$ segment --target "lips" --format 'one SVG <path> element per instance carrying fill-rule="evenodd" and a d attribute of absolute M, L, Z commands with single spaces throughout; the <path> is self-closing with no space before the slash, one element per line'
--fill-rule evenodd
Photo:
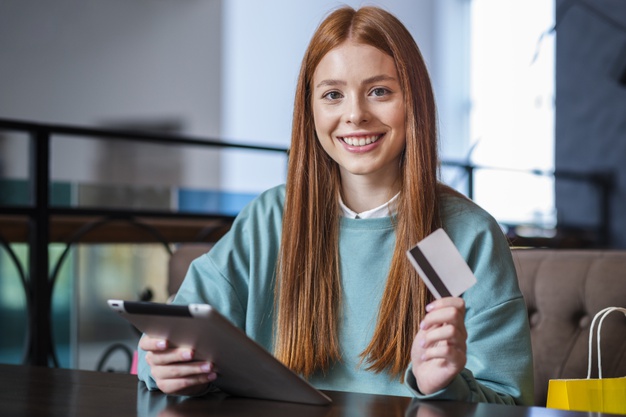
<path fill-rule="evenodd" d="M 347 144 L 356 147 L 365 146 L 373 143 L 380 139 L 384 135 L 380 134 L 380 135 L 355 136 L 337 137 Z"/>

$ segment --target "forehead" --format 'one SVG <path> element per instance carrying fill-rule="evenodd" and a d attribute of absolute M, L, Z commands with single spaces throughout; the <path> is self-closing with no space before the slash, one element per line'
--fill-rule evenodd
<path fill-rule="evenodd" d="M 320 61 L 313 75 L 314 87 L 321 81 L 328 79 L 335 79 L 345 81 L 357 81 L 364 80 L 373 76 L 384 75 L 397 79 L 397 73 L 395 63 L 392 57 L 384 52 L 370 45 L 350 41 L 346 41 L 329 51 Z"/>

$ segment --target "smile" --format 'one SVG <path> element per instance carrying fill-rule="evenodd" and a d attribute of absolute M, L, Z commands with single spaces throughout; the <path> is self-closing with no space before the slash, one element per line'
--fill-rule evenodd
<path fill-rule="evenodd" d="M 347 144 L 351 146 L 365 146 L 375 142 L 380 139 L 384 135 L 369 135 L 371 136 L 349 137 L 337 137 L 343 141 Z"/>

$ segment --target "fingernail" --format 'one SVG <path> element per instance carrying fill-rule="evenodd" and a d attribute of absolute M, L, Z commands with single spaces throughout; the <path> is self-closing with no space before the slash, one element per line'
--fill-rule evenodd
<path fill-rule="evenodd" d="M 209 373 L 210 372 L 212 367 L 208 363 L 204 363 L 206 364 L 201 365 L 201 368 L 202 372 L 207 373 Z"/>
<path fill-rule="evenodd" d="M 430 312 L 433 308 L 434 307 L 432 303 L 428 304 L 425 308 L 427 312 Z"/>
<path fill-rule="evenodd" d="M 164 341 L 158 341 L 156 345 L 158 349 L 165 349 L 166 347 L 166 342 Z"/>
<path fill-rule="evenodd" d="M 182 354 L 183 359 L 186 360 L 191 360 L 192 358 L 192 353 L 189 351 L 184 351 Z"/>
<path fill-rule="evenodd" d="M 423 339 L 419 341 L 420 348 L 421 346 L 422 348 L 426 345 L 426 341 Z"/>

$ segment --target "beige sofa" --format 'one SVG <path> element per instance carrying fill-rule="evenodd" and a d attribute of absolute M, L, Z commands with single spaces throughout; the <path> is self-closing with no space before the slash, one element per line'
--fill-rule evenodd
<path fill-rule="evenodd" d="M 595 313 L 608 306 L 626 306 L 626 251 L 563 250 L 531 249 L 513 249 L 513 255 L 521 289 L 526 301 L 531 327 L 535 377 L 535 405 L 545 406 L 549 378 L 585 378 L 587 371 L 587 346 L 590 322 Z M 603 371 L 605 377 L 626 376 L 626 318 L 622 315 L 615 313 L 604 322 L 602 335 Z M 187 244 L 181 246 L 171 258 L 169 268 L 169 292 L 174 293 L 178 288 L 191 261 L 211 249 L 211 244 Z M 597 367 L 594 363 L 593 377 L 597 374 Z"/>
<path fill-rule="evenodd" d="M 531 338 L 533 350 L 535 381 L 535 405 L 545 406 L 549 378 L 585 378 L 587 373 L 588 338 L 591 321 L 596 313 L 608 306 L 626 307 L 626 251 L 525 249 L 513 249 L 513 255 L 519 281 L 527 306 L 531 328 Z M 603 377 L 626 376 L 626 317 L 619 313 L 612 313 L 605 321 L 602 328 L 602 359 Z M 597 365 L 594 357 L 592 377 L 597 376 Z"/>

